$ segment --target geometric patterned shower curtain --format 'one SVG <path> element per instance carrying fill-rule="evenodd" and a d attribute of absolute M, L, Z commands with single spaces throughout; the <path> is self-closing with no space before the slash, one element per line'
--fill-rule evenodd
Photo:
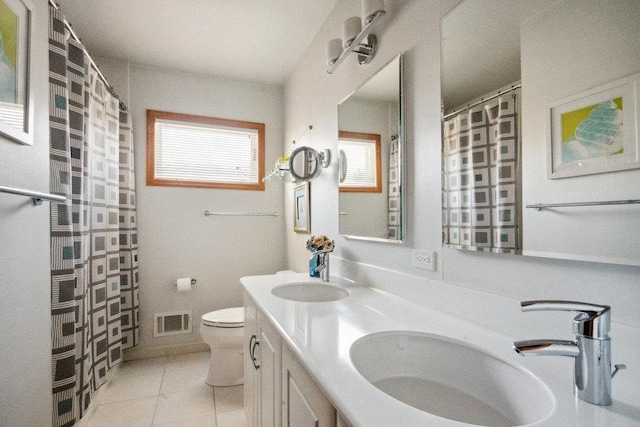
<path fill-rule="evenodd" d="M 399 139 L 397 135 L 392 135 L 389 145 L 388 188 L 388 233 L 387 238 L 395 240 L 400 240 L 404 237 L 401 234 L 401 211 L 400 213 L 401 197 L 402 197 L 400 188 L 401 178 L 401 173 L 399 145 Z"/>
<path fill-rule="evenodd" d="M 505 253 L 521 253 L 522 246 L 521 227 L 521 186 L 519 112 L 520 89 L 515 89 L 447 119 L 443 122 L 443 169 L 442 173 L 443 239 L 444 246 L 452 248 Z"/>
<path fill-rule="evenodd" d="M 53 426 L 75 425 L 88 408 L 93 392 L 106 381 L 107 371 L 121 361 L 123 349 L 138 344 L 138 303 L 137 250 L 133 153 L 129 115 L 120 113 L 118 99 L 111 95 L 90 64 L 81 44 L 71 38 L 60 11 L 50 6 L 49 37 L 50 128 L 50 191 L 68 197 L 65 202 L 51 203 L 51 258 Z"/>
<path fill-rule="evenodd" d="M 138 264 L 137 224 L 134 153 L 133 134 L 131 116 L 124 106 L 119 111 L 119 250 L 121 320 L 122 350 L 138 345 L 139 341 L 139 302 L 138 293 L 139 289 Z"/>

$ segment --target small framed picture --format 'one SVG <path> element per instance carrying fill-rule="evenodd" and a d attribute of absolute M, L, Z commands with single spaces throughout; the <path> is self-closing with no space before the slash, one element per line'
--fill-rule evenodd
<path fill-rule="evenodd" d="M 31 48 L 32 42 L 32 14 L 34 10 L 34 4 L 29 0 L 0 0 L 0 55 L 0 135 L 26 145 L 33 145 L 33 98 L 30 86 Z"/>
<path fill-rule="evenodd" d="M 305 182 L 294 186 L 294 202 L 293 206 L 294 210 L 293 214 L 294 224 L 294 231 L 297 232 L 310 233 L 310 203 L 309 192 L 310 186 L 308 182 Z"/>
<path fill-rule="evenodd" d="M 638 136 L 638 83 L 640 73 L 593 89 L 560 101 L 550 106 L 548 116 L 549 140 L 548 149 L 548 165 L 547 174 L 550 179 L 562 178 L 640 168 Z"/>

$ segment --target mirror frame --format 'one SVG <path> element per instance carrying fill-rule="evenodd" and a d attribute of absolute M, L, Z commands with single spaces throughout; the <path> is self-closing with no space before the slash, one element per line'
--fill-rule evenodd
<path fill-rule="evenodd" d="M 377 70 L 364 82 L 338 103 L 338 107 L 352 96 L 363 86 L 383 69 L 388 66 L 397 59 L 399 69 L 398 96 L 399 100 L 398 104 L 398 149 L 399 163 L 398 178 L 400 182 L 399 188 L 400 210 L 399 220 L 400 220 L 399 234 L 396 239 L 371 237 L 339 233 L 340 236 L 347 239 L 356 240 L 397 244 L 405 244 L 407 223 L 406 218 L 406 144 L 405 139 L 404 74 L 404 54 L 400 53 L 392 58 Z M 340 193 L 338 181 L 336 185 L 339 195 Z"/>
<path fill-rule="evenodd" d="M 327 168 L 330 162 L 331 154 L 328 149 L 318 151 L 308 146 L 302 146 L 293 150 L 289 156 L 287 167 L 288 172 L 293 178 L 295 183 L 304 182 L 308 182 L 318 177 L 321 173 L 323 168 Z M 300 158 L 303 170 L 302 174 L 296 173 L 296 158 Z"/>

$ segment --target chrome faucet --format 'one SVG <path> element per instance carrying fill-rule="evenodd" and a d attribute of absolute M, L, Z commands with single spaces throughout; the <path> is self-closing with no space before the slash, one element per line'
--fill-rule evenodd
<path fill-rule="evenodd" d="M 563 301 L 543 300 L 541 301 L 527 301 L 521 302 L 522 311 L 556 310 L 577 312 L 573 322 L 573 341 L 559 340 L 531 340 L 517 341 L 513 343 L 514 350 L 523 356 L 538 355 L 568 356 L 575 358 L 574 378 L 576 394 L 582 400 L 598 405 L 606 406 L 612 403 L 611 394 L 611 380 L 618 371 L 626 368 L 625 364 L 615 365 L 615 370 L 611 373 L 611 340 L 608 334 L 610 330 L 610 307 L 606 305 L 599 305 L 570 301 Z"/>
<path fill-rule="evenodd" d="M 320 277 L 321 281 L 325 282 L 329 282 L 330 272 L 330 252 L 332 251 L 326 250 L 319 250 L 312 253 L 312 258 L 316 256 L 318 257 L 317 271 L 321 272 L 320 273 Z"/>

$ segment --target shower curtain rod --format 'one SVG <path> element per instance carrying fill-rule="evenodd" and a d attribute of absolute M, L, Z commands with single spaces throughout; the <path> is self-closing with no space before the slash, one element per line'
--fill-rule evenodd
<path fill-rule="evenodd" d="M 493 95 L 489 97 L 480 99 L 479 101 L 469 104 L 464 107 L 454 111 L 442 117 L 444 121 L 445 120 L 452 116 L 488 101 L 503 95 L 507 93 L 517 89 L 521 87 L 521 84 L 517 84 L 512 86 L 508 89 L 500 91 Z"/>
<path fill-rule="evenodd" d="M 102 73 L 97 65 L 85 47 L 82 45 L 85 54 L 88 58 L 100 78 L 106 86 L 108 91 L 115 97 L 117 98 L 119 102 L 120 108 L 126 111 L 127 109 L 126 105 L 122 102 L 117 94 L 113 88 Z M 77 42 L 82 44 L 82 42 L 73 29 L 71 25 L 64 16 L 63 19 L 65 26 L 69 31 L 71 35 Z M 56 9 L 60 11 L 60 6 L 53 0 L 49 0 L 49 4 Z"/>

